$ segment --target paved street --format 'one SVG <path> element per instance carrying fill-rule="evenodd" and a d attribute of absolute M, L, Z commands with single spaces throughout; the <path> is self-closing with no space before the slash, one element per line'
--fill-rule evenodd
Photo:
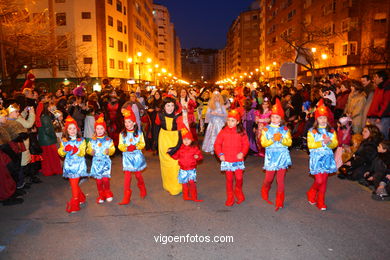
<path fill-rule="evenodd" d="M 262 159 L 250 156 L 246 162 L 247 168 L 244 179 L 244 190 L 247 199 L 243 204 L 230 207 L 224 206 L 225 196 L 224 177 L 219 171 L 219 166 L 215 158 L 207 154 L 203 163 L 199 167 L 198 183 L 199 197 L 206 201 L 199 203 L 182 201 L 181 196 L 171 196 L 162 190 L 158 158 L 147 152 L 148 169 L 143 173 L 149 194 L 144 200 L 140 199 L 136 182 L 132 183 L 133 195 L 131 204 L 126 206 L 116 205 L 122 197 L 123 175 L 121 171 L 121 157 L 116 157 L 113 161 L 112 189 L 116 197 L 113 202 L 101 205 L 95 204 L 96 192 L 95 183 L 92 179 L 82 184 L 82 189 L 87 195 L 87 204 L 80 212 L 70 215 L 65 212 L 66 201 L 70 200 L 70 189 L 68 183 L 59 176 L 43 177 L 44 183 L 35 185 L 29 191 L 24 204 L 10 207 L 0 206 L 0 259 L 203 259 L 387 259 L 390 254 L 390 203 L 373 201 L 369 192 L 357 184 L 347 181 L 342 181 L 335 177 L 330 178 L 327 196 L 328 211 L 322 212 L 307 203 L 305 193 L 313 181 L 307 174 L 308 164 L 307 155 L 300 151 L 294 151 L 292 155 L 294 166 L 289 170 L 286 181 L 286 197 L 285 208 L 276 213 L 273 207 L 261 200 L 259 191 L 264 175 L 261 170 Z M 155 242 L 155 238 L 172 235 L 187 236 L 233 236 L 234 241 L 230 243 L 164 243 Z M 274 202 L 275 191 L 274 184 L 270 199 Z"/>

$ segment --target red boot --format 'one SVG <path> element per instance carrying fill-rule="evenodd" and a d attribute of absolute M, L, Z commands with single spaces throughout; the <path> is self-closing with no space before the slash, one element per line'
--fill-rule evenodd
<path fill-rule="evenodd" d="M 85 194 L 80 190 L 82 189 L 79 189 L 79 199 L 78 197 L 79 204 L 82 204 L 86 202 L 86 198 Z"/>
<path fill-rule="evenodd" d="M 233 172 L 229 171 L 228 170 L 225 174 L 226 180 L 226 189 L 227 199 L 225 203 L 226 206 L 233 206 L 234 202 L 233 184 Z"/>
<path fill-rule="evenodd" d="M 96 203 L 100 204 L 104 203 L 105 199 L 105 195 L 103 187 L 103 181 L 100 179 L 96 179 L 96 183 L 98 192 L 98 196 L 96 200 Z"/>
<path fill-rule="evenodd" d="M 203 202 L 203 200 L 198 200 L 197 195 L 197 190 L 196 183 L 194 181 L 190 181 L 189 183 L 190 193 L 193 201 L 198 202 Z"/>
<path fill-rule="evenodd" d="M 311 188 L 306 194 L 307 194 L 307 199 L 309 203 L 309 204 L 313 205 L 317 204 L 317 200 L 316 199 L 317 195 L 317 191 L 315 189 Z"/>
<path fill-rule="evenodd" d="M 145 185 L 143 178 L 140 171 L 136 173 L 137 183 L 138 181 L 137 185 L 140 191 L 140 196 L 141 198 L 145 198 L 147 194 L 146 188 Z"/>
<path fill-rule="evenodd" d="M 277 192 L 276 197 L 275 207 L 275 211 L 277 211 L 281 208 L 283 208 L 284 204 L 284 192 Z"/>
<path fill-rule="evenodd" d="M 323 193 L 319 192 L 318 195 L 317 201 L 317 205 L 318 209 L 323 211 L 327 210 L 327 206 L 325 204 L 325 193 Z"/>
<path fill-rule="evenodd" d="M 182 186 L 182 191 L 183 199 L 185 200 L 189 200 L 193 199 L 189 196 L 189 184 L 187 183 L 183 183 Z"/>
<path fill-rule="evenodd" d="M 242 191 L 242 188 L 240 188 L 236 187 L 234 193 L 236 198 L 236 202 L 237 204 L 241 204 L 244 200 L 245 202 L 245 197 Z"/>
<path fill-rule="evenodd" d="M 67 204 L 66 211 L 69 213 L 74 213 L 80 210 L 80 208 L 79 199 L 77 198 L 72 198 Z"/>
<path fill-rule="evenodd" d="M 232 192 L 227 192 L 227 199 L 225 203 L 226 206 L 233 206 L 234 202 L 234 193 Z"/>
<path fill-rule="evenodd" d="M 103 187 L 105 199 L 107 202 L 111 202 L 113 199 L 113 194 L 110 189 L 110 179 L 106 177 L 104 177 L 103 179 L 102 177 Z"/>
<path fill-rule="evenodd" d="M 269 199 L 269 193 L 270 187 L 265 185 L 266 184 L 263 184 L 261 189 L 261 193 L 262 199 L 266 201 L 268 203 L 272 205 L 273 204 Z"/>
<path fill-rule="evenodd" d="M 113 199 L 113 194 L 111 190 L 105 190 L 104 193 L 105 197 L 107 202 L 111 202 Z"/>
<path fill-rule="evenodd" d="M 129 190 L 125 190 L 124 195 L 122 202 L 119 203 L 119 205 L 126 205 L 130 203 L 131 196 L 132 192 L 130 188 Z"/>

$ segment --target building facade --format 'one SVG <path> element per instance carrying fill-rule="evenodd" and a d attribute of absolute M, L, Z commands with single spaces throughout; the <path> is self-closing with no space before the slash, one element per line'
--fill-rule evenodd
<path fill-rule="evenodd" d="M 187 80 L 194 82 L 214 81 L 217 80 L 217 62 L 218 50 L 210 49 L 193 48 L 191 49 L 182 49 L 182 77 Z"/>

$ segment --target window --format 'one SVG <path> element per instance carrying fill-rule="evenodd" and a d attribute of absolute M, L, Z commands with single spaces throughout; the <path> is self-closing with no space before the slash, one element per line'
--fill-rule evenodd
<path fill-rule="evenodd" d="M 252 20 L 258 20 L 258 16 L 256 15 L 255 14 L 252 18 Z"/>
<path fill-rule="evenodd" d="M 288 13 L 288 20 L 290 21 L 295 14 L 296 14 L 296 10 L 295 9 L 291 11 Z"/>
<path fill-rule="evenodd" d="M 122 41 L 118 41 L 118 50 L 119 52 L 123 52 L 123 42 Z"/>
<path fill-rule="evenodd" d="M 82 19 L 91 19 L 91 12 L 82 12 L 81 15 Z"/>
<path fill-rule="evenodd" d="M 124 29 L 124 33 L 127 34 L 127 26 L 125 24 Z"/>
<path fill-rule="evenodd" d="M 122 61 L 118 61 L 118 68 L 119 70 L 123 70 L 124 68 L 124 62 Z"/>
<path fill-rule="evenodd" d="M 126 15 L 126 7 L 124 5 L 123 10 L 123 14 Z"/>
<path fill-rule="evenodd" d="M 357 42 L 350 42 L 349 45 L 349 55 L 357 55 Z"/>
<path fill-rule="evenodd" d="M 373 43 L 373 47 L 376 48 L 385 48 L 386 44 L 386 39 L 384 38 L 377 38 L 379 39 L 374 39 Z"/>
<path fill-rule="evenodd" d="M 107 3 L 112 5 L 113 4 L 113 0 L 107 0 Z"/>
<path fill-rule="evenodd" d="M 135 23 L 136 23 L 136 27 L 141 30 L 142 30 L 142 26 L 141 22 L 137 17 Z"/>
<path fill-rule="evenodd" d="M 67 47 L 67 37 L 64 35 L 58 35 L 57 38 L 57 44 L 59 49 L 66 49 Z"/>
<path fill-rule="evenodd" d="M 109 47 L 112 47 L 113 49 L 114 45 L 114 39 L 110 37 L 109 38 Z"/>
<path fill-rule="evenodd" d="M 117 30 L 118 32 L 122 32 L 122 26 L 123 26 L 121 21 L 117 20 Z"/>
<path fill-rule="evenodd" d="M 127 44 L 124 45 L 125 51 L 126 53 L 127 51 Z"/>
<path fill-rule="evenodd" d="M 350 55 L 357 55 L 357 42 L 349 42 L 342 45 L 342 54 L 343 56 Z"/>
<path fill-rule="evenodd" d="M 55 3 L 65 3 L 65 0 L 55 0 Z"/>
<path fill-rule="evenodd" d="M 113 59 L 109 59 L 109 65 L 111 69 L 114 69 L 115 67 L 115 60 Z"/>
<path fill-rule="evenodd" d="M 387 19 L 386 13 L 376 13 L 374 17 L 374 21 L 377 25 L 378 24 L 380 23 L 385 24 Z"/>
<path fill-rule="evenodd" d="M 83 42 L 91 42 L 92 40 L 92 36 L 90 35 L 83 35 L 82 38 Z"/>
<path fill-rule="evenodd" d="M 66 59 L 59 59 L 58 61 L 59 67 L 59 71 L 67 71 L 69 67 L 68 64 L 68 60 Z"/>
<path fill-rule="evenodd" d="M 327 25 L 326 25 L 323 30 L 323 33 L 329 35 L 334 33 L 334 25 L 335 24 L 331 23 Z"/>
<path fill-rule="evenodd" d="M 92 64 L 92 57 L 84 57 L 84 64 Z"/>
<path fill-rule="evenodd" d="M 342 29 L 341 28 L 342 32 L 348 32 L 349 30 L 350 20 L 348 17 L 346 20 L 345 18 L 342 22 L 342 27 L 341 25 Z"/>
<path fill-rule="evenodd" d="M 66 13 L 57 13 L 56 16 L 56 22 L 57 26 L 65 26 L 66 24 Z"/>
<path fill-rule="evenodd" d="M 135 7 L 138 14 L 142 13 L 141 12 L 141 8 L 138 2 L 135 2 Z"/>
<path fill-rule="evenodd" d="M 119 0 L 117 0 L 116 5 L 116 7 L 117 11 L 122 12 L 122 2 Z"/>
<path fill-rule="evenodd" d="M 108 24 L 109 26 L 113 26 L 113 17 L 109 16 L 108 17 Z"/>

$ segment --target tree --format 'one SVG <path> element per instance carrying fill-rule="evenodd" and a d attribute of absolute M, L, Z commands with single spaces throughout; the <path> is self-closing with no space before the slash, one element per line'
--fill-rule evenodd
<path fill-rule="evenodd" d="M 3 57 L 4 60 L 3 65 L 7 70 L 3 74 L 3 79 L 7 79 L 9 90 L 16 89 L 16 78 L 20 75 L 26 73 L 29 69 L 38 68 L 46 68 L 50 69 L 52 74 L 56 72 L 56 67 L 60 58 L 68 56 L 68 49 L 61 47 L 66 39 L 57 40 L 54 34 L 55 28 L 46 9 L 40 13 L 30 13 L 27 9 L 22 6 L 16 4 L 16 1 L 0 0 L 0 11 L 2 35 L 0 43 L 4 50 Z"/>
<path fill-rule="evenodd" d="M 298 28 L 298 33 L 285 33 L 281 34 L 281 39 L 285 41 L 295 52 L 294 57 L 294 62 L 302 66 L 306 69 L 311 72 L 311 85 L 314 85 L 315 69 L 316 59 L 311 47 L 321 47 L 328 50 L 330 52 L 334 51 L 329 47 L 334 37 L 341 37 L 341 34 L 333 32 L 327 28 L 320 28 L 313 25 L 309 25 L 304 22 L 302 22 Z M 287 52 L 290 57 L 292 52 Z"/>

